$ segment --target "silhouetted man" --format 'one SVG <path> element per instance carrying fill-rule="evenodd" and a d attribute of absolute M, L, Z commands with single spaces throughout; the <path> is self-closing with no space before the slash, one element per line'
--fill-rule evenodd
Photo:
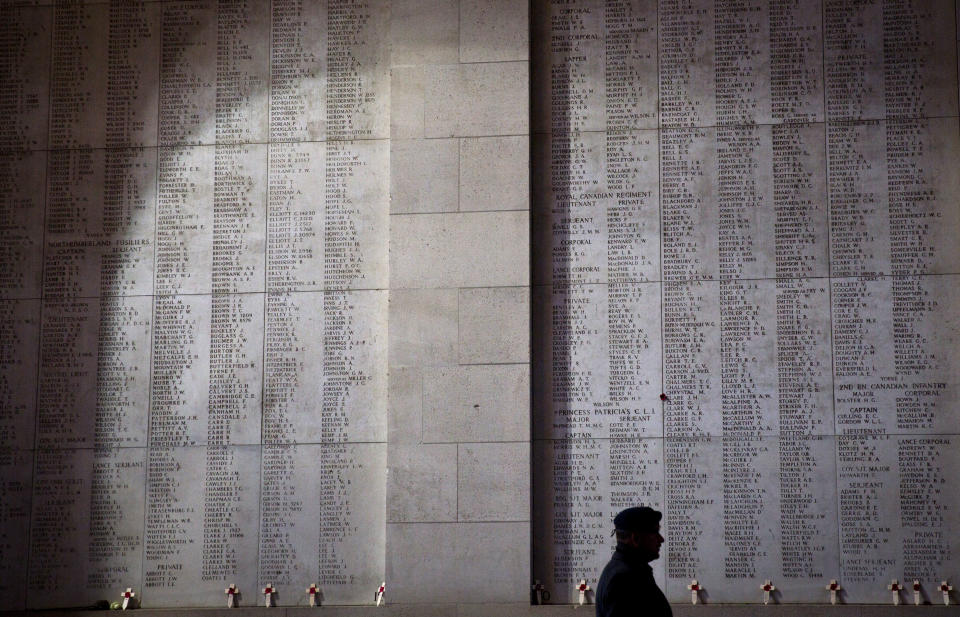
<path fill-rule="evenodd" d="M 596 617 L 672 617 L 672 610 L 662 591 L 657 586 L 649 563 L 659 557 L 659 550 L 664 540 L 660 533 L 661 513 L 648 507 L 633 507 L 621 511 L 614 519 L 617 546 L 612 558 L 603 570 L 596 589 Z"/>

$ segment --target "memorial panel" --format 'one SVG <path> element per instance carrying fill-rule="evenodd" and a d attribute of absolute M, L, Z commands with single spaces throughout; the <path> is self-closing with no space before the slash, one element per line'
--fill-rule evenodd
<path fill-rule="evenodd" d="M 696 577 L 712 602 L 758 602 L 762 580 L 774 580 L 779 602 L 824 602 L 826 582 L 838 578 L 851 602 L 885 602 L 889 579 L 920 580 L 926 594 L 959 567 L 957 542 L 945 528 L 954 490 L 936 491 L 957 470 L 954 452 L 960 298 L 954 297 L 958 238 L 956 25 L 951 2 L 767 2 L 544 0 L 533 3 L 533 84 L 545 94 L 533 107 L 534 239 L 534 451 L 546 459 L 535 465 L 535 577 L 544 582 L 553 602 L 575 602 L 574 582 L 595 583 L 614 540 L 582 533 L 591 522 L 609 533 L 612 515 L 625 505 L 647 504 L 663 508 L 665 545 L 655 565 L 670 600 L 689 602 L 689 582 Z M 640 480 L 662 483 L 660 492 L 619 504 L 608 468 L 617 442 L 609 436 L 651 443 Z M 651 237 L 633 253 L 649 260 L 626 312 L 634 318 L 615 323 L 614 236 L 629 229 L 633 238 Z M 634 179 L 645 199 L 613 220 L 603 198 L 611 177 Z M 646 146 L 627 155 L 609 144 L 624 134 L 615 110 L 631 109 Z M 637 49 L 650 54 L 624 74 L 622 51 Z M 637 414 L 612 417 L 625 390 Z M 623 335 L 631 362 L 614 367 L 622 358 L 612 334 Z M 591 494 L 588 509 L 576 501 L 585 490 Z M 612 89 L 610 75 L 624 78 Z"/>
<path fill-rule="evenodd" d="M 254 3 L 174 0 L 132 3 L 82 2 L 40 7 L 4 5 L 0 36 L 3 108 L 11 118 L 0 133 L 0 337 L 0 439 L 6 499 L 0 522 L 4 562 L 29 562 L 27 570 L 5 576 L 0 595 L 11 608 L 49 608 L 91 603 L 133 586 L 145 606 L 222 606 L 225 586 L 238 584 L 241 604 L 262 602 L 259 585 L 278 585 L 278 605 L 305 604 L 307 585 L 318 582 L 325 603 L 366 603 L 384 575 L 389 174 L 389 2 L 286 0 Z"/>
<path fill-rule="evenodd" d="M 800 3 L 786 0 L 537 0 L 533 6 L 534 213 L 534 572 L 558 602 L 576 602 L 575 581 L 594 582 L 611 549 L 610 520 L 620 508 L 643 502 L 665 510 L 665 544 L 655 575 L 673 601 L 689 600 L 688 580 L 697 576 L 711 601 L 756 602 L 762 579 L 775 579 L 779 602 L 824 601 L 826 580 L 839 578 L 850 602 L 886 602 L 889 578 L 920 579 L 928 596 L 939 580 L 960 578 L 956 499 L 959 349 L 960 199 L 956 14 L 952 0 Z M 262 601 L 262 585 L 278 586 L 277 604 L 305 604 L 307 585 L 317 582 L 327 603 L 368 603 L 384 569 L 390 94 L 388 2 L 296 0 L 251 3 L 174 0 L 159 2 L 6 3 L 0 23 L 0 110 L 0 344 L 0 601 L 10 608 L 84 605 L 134 586 L 147 606 L 222 605 L 224 586 L 238 584 L 244 605 Z"/>
<path fill-rule="evenodd" d="M 327 443 L 264 446 L 262 462 L 262 500 L 259 569 L 260 586 L 271 584 L 278 589 L 277 601 L 285 605 L 306 605 L 310 601 L 304 591 L 309 583 L 317 583 L 323 594 L 322 602 L 332 604 L 366 604 L 383 579 L 385 527 L 382 523 L 382 514 L 386 506 L 386 486 L 380 479 L 386 464 L 386 446 L 382 443 Z M 369 487 L 361 491 L 354 487 Z"/>
<path fill-rule="evenodd" d="M 7 447 L 5 444 L 0 450 L 0 600 L 7 606 L 25 606 L 27 573 L 24 566 L 29 555 L 30 519 L 32 489 L 33 451 Z"/>
<path fill-rule="evenodd" d="M 151 148 L 135 149 L 91 149 L 51 150 L 48 155 L 44 266 L 44 297 L 51 298 L 125 296 L 148 296 L 153 292 L 156 176 L 156 150 Z"/>
<path fill-rule="evenodd" d="M 51 38 L 53 7 L 10 6 L 5 4 L 3 8 L 3 19 L 0 25 L 0 80 L 6 85 L 0 95 L 0 104 L 5 114 L 5 121 L 0 129 L 0 150 L 44 150 L 48 144 L 48 116 L 50 101 L 50 72 L 36 68 L 49 66 L 52 51 Z"/>
<path fill-rule="evenodd" d="M 63 448 L 38 450 L 34 467 L 27 607 L 37 609 L 65 606 L 89 605 L 103 598 L 112 597 L 125 586 L 125 580 L 140 580 L 144 530 L 143 489 L 146 479 L 146 449 L 142 448 L 84 449 Z"/>
<path fill-rule="evenodd" d="M 533 529 L 533 561 L 539 570 L 533 575 L 545 584 L 552 603 L 574 603 L 578 601 L 577 584 L 586 572 L 600 571 L 608 559 L 612 545 L 610 521 L 619 510 L 641 502 L 662 509 L 664 501 L 664 442 L 660 439 L 575 437 L 570 438 L 536 440 L 533 447 L 534 475 L 534 501 L 537 506 Z M 655 576 L 662 587 L 664 581 L 663 562 L 653 564 Z"/>
<path fill-rule="evenodd" d="M 0 379 L 0 448 L 29 450 L 33 447 L 36 415 L 37 377 L 38 358 L 37 353 L 40 334 L 40 300 L 0 300 Z"/>
<path fill-rule="evenodd" d="M 41 294 L 41 284 L 43 265 L 43 229 L 45 182 L 47 153 L 39 151 L 5 151 L 0 154 L 0 257 L 5 265 L 0 274 L 0 298 L 39 298 Z"/>
<path fill-rule="evenodd" d="M 260 513 L 260 445 L 233 446 L 227 445 L 168 447 L 151 443 L 147 471 L 148 476 L 142 586 L 143 607 L 224 605 L 224 587 L 235 583 L 241 594 L 241 601 L 252 603 L 258 598 L 257 572 L 258 521 Z"/>

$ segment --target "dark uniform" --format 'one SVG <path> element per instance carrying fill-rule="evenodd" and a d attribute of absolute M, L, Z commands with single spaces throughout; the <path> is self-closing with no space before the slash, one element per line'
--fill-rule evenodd
<path fill-rule="evenodd" d="M 596 617 L 672 617 L 672 611 L 666 598 L 655 582 L 649 562 L 659 558 L 659 549 L 665 539 L 659 533 L 662 514 L 648 507 L 632 507 L 622 511 L 613 519 L 618 540 L 616 549 L 601 575 L 596 590 Z"/>
<path fill-rule="evenodd" d="M 666 598 L 655 582 L 651 567 L 635 551 L 621 545 L 617 549 L 601 574 L 596 592 L 596 617 L 672 617 L 672 611 Z"/>

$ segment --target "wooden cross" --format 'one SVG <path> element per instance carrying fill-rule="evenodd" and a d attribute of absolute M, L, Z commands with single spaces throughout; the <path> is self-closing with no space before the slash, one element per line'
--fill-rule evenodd
<path fill-rule="evenodd" d="M 122 595 L 122 610 L 127 610 L 131 605 L 133 601 L 135 596 L 135 592 L 131 588 L 127 588 Z"/>
<path fill-rule="evenodd" d="M 586 605 L 586 600 L 587 592 L 591 590 L 591 587 L 586 583 L 585 579 L 581 579 L 575 589 L 579 592 L 579 605 Z"/>
<path fill-rule="evenodd" d="M 919 606 L 921 603 L 921 585 L 919 580 L 914 579 L 912 586 L 915 605 Z"/>
<path fill-rule="evenodd" d="M 831 579 L 830 583 L 825 588 L 830 591 L 830 598 L 831 604 L 837 605 L 838 593 L 842 588 L 835 579 Z"/>
<path fill-rule="evenodd" d="M 225 593 L 227 596 L 227 608 L 234 608 L 236 605 L 235 597 L 240 593 L 235 584 L 231 584 L 228 588 L 225 589 Z"/>
<path fill-rule="evenodd" d="M 941 583 L 938 589 L 942 592 L 943 596 L 943 600 L 945 605 L 949 605 L 950 601 L 950 592 L 954 588 L 945 580 L 941 582 Z"/>
<path fill-rule="evenodd" d="M 687 586 L 691 593 L 691 601 L 694 605 L 698 604 L 699 594 L 701 590 L 701 586 L 699 584 L 697 579 L 693 579 L 691 583 Z"/>
<path fill-rule="evenodd" d="M 761 587 L 762 591 L 764 592 L 763 601 L 765 605 L 769 604 L 771 593 L 777 589 L 768 578 Z"/>
<path fill-rule="evenodd" d="M 385 582 L 382 582 L 377 591 L 375 595 L 376 602 L 376 606 L 380 607 L 384 597 L 385 591 Z"/>
<path fill-rule="evenodd" d="M 273 607 L 273 596 L 276 592 L 275 588 L 270 584 L 268 584 L 263 588 L 262 593 L 264 594 L 265 602 L 265 607 Z"/>
<path fill-rule="evenodd" d="M 309 598 L 309 605 L 314 608 L 317 604 L 317 599 L 320 593 L 318 587 L 316 583 L 310 585 L 310 587 L 306 589 L 306 593 L 308 594 Z"/>
<path fill-rule="evenodd" d="M 535 605 L 542 605 L 543 603 L 544 586 L 539 580 L 535 580 L 531 588 L 534 593 L 535 601 Z"/>
<path fill-rule="evenodd" d="M 898 579 L 894 579 L 889 586 L 888 584 L 888 589 L 891 590 L 893 603 L 895 605 L 900 605 L 900 591 L 904 588 L 898 581 Z"/>

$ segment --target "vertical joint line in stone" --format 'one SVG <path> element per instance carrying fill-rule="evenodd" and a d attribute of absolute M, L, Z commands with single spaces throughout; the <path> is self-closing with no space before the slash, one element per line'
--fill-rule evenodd
<path fill-rule="evenodd" d="M 141 544 L 141 579 L 140 583 L 141 603 L 143 599 L 143 582 L 146 571 L 147 526 L 149 518 L 149 466 L 151 458 L 153 397 L 154 351 L 157 322 L 157 278 L 158 228 L 160 193 L 161 148 L 160 135 L 162 96 L 160 96 L 163 88 L 162 82 L 164 8 L 161 4 L 157 12 L 156 33 L 158 38 L 157 47 L 157 108 L 156 129 L 154 207 L 154 236 L 153 241 L 154 261 L 151 306 L 152 304 L 149 354 L 148 391 L 146 427 L 146 442 L 144 458 L 143 517 L 143 534 Z"/>
<path fill-rule="evenodd" d="M 955 0 L 954 4 L 955 6 L 955 57 L 957 57 L 957 92 L 957 107 L 958 117 L 960 117 L 960 0 Z"/>
<path fill-rule="evenodd" d="M 268 42 L 266 63 L 267 67 L 266 161 L 266 178 L 264 196 L 264 278 L 261 350 L 261 386 L 259 456 L 260 468 L 258 498 L 258 532 L 256 554 L 256 573 L 258 585 L 262 584 L 261 575 L 261 546 L 263 539 L 264 448 L 264 430 L 267 399 L 266 394 L 267 376 L 266 371 L 267 329 L 269 289 L 270 219 L 270 200 L 271 190 L 270 185 L 273 139 L 271 122 L 272 106 L 272 64 L 274 0 L 269 2 L 270 15 L 267 31 Z"/>
<path fill-rule="evenodd" d="M 665 345 L 664 296 L 663 235 L 664 234 L 663 221 L 662 168 L 662 148 L 661 99 L 660 76 L 661 72 L 660 55 L 660 37 L 661 25 L 659 11 L 659 3 L 655 7 L 656 15 L 656 56 L 657 78 L 657 103 L 656 116 L 657 128 L 656 132 L 658 153 L 657 161 L 658 173 L 657 181 L 658 191 L 658 209 L 659 227 L 658 231 L 659 251 L 659 285 L 661 359 L 661 394 L 666 392 L 665 382 L 666 362 Z M 661 459 L 663 490 L 661 497 L 661 510 L 669 515 L 667 504 L 667 483 L 666 444 L 667 440 L 666 425 L 666 413 L 668 401 L 661 400 Z M 669 572 L 669 565 L 670 553 L 668 544 L 668 549 L 663 556 L 664 575 L 666 582 Z M 669 517 L 665 518 L 662 525 L 664 534 L 669 538 Z"/>
<path fill-rule="evenodd" d="M 37 331 L 37 356 L 36 381 L 34 391 L 34 431 L 32 443 L 32 461 L 28 527 L 26 557 L 26 574 L 24 578 L 24 605 L 28 606 L 30 586 L 30 573 L 34 519 L 33 513 L 36 485 L 38 446 L 40 423 L 40 380 L 42 365 L 43 319 L 45 300 L 44 288 L 46 257 L 46 238 L 50 183 L 50 161 L 52 150 L 49 139 L 52 116 L 51 110 L 52 106 L 54 45 L 57 5 L 49 7 L 49 48 L 50 52 L 48 61 L 46 139 L 46 148 L 44 152 L 44 182 L 45 186 L 42 218 L 39 305 Z"/>
<path fill-rule="evenodd" d="M 841 505 L 840 484 L 839 432 L 836 421 L 836 389 L 835 348 L 832 294 L 832 218 L 830 172 L 829 127 L 830 123 L 828 113 L 828 84 L 826 68 L 827 37 L 826 20 L 826 1 L 822 0 L 820 5 L 821 11 L 821 73 L 823 117 L 824 167 L 825 176 L 824 189 L 825 193 L 827 242 L 827 280 L 828 302 L 831 369 L 831 407 L 833 418 L 833 428 L 834 452 L 836 509 L 837 575 L 843 577 L 842 537 L 843 531 L 840 512 Z"/>
<path fill-rule="evenodd" d="M 462 344 L 462 337 L 460 329 L 461 317 L 460 292 L 461 288 L 457 287 L 456 290 L 456 308 L 457 330 L 456 366 L 461 366 L 460 355 Z M 458 210 L 459 208 L 459 196 L 458 198 Z M 421 413 L 421 419 L 422 417 L 422 411 Z"/>
<path fill-rule="evenodd" d="M 459 448 L 460 444 L 459 441 L 456 445 L 456 477 L 455 506 L 455 521 L 460 522 L 459 513 L 459 499 L 460 477 L 460 467 Z"/>
<path fill-rule="evenodd" d="M 418 382 L 419 404 L 419 421 L 420 429 L 419 433 L 418 444 L 424 444 L 423 412 L 424 408 L 424 384 L 423 369 L 419 367 L 416 378 Z"/>

